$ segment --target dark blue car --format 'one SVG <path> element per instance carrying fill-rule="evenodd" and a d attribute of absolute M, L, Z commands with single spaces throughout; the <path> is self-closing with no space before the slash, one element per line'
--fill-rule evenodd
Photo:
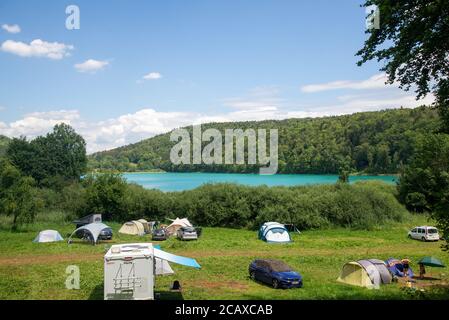
<path fill-rule="evenodd" d="M 301 288 L 303 285 L 302 276 L 298 273 L 292 270 L 288 265 L 283 262 L 278 260 L 259 259 L 253 261 L 249 266 L 249 274 L 252 279 L 271 285 L 274 289 L 281 288 Z"/>

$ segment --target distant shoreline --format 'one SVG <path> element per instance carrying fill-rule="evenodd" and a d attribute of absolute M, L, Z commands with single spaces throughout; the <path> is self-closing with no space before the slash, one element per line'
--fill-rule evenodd
<path fill-rule="evenodd" d="M 162 170 L 158 171 L 118 171 L 114 173 L 123 174 L 146 174 L 151 173 L 151 174 L 155 173 L 159 174 L 166 173 L 190 173 L 201 174 L 199 173 L 206 174 L 253 174 L 257 175 L 259 173 L 247 172 L 240 173 L 234 172 L 215 172 L 193 171 L 187 171 L 183 172 L 177 171 L 167 171 Z M 391 176 L 398 177 L 401 175 L 398 173 L 383 173 L 379 174 L 373 173 L 352 173 L 348 175 L 353 177 L 362 176 Z M 327 174 L 317 173 L 277 173 L 277 175 L 338 175 L 338 173 L 331 173 Z"/>

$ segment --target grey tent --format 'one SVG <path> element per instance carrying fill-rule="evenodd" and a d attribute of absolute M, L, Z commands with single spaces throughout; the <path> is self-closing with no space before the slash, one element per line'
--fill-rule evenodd
<path fill-rule="evenodd" d="M 74 234 L 82 234 L 83 238 L 91 240 L 94 244 L 96 244 L 100 235 L 101 232 L 106 229 L 110 229 L 110 227 L 102 223 L 92 223 L 85 225 L 76 229 L 70 236 L 68 240 L 69 244 L 71 241 L 71 239 Z"/>
<path fill-rule="evenodd" d="M 376 259 L 367 259 L 354 262 L 354 261 L 346 263 L 343 267 L 340 277 L 339 276 L 338 281 L 352 285 L 360 286 L 370 288 L 379 288 L 379 284 L 386 284 L 391 283 L 392 277 L 386 265 L 383 261 Z"/>

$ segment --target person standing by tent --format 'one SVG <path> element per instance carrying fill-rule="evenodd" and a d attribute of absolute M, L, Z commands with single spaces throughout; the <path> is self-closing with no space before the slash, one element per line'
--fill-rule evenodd
<path fill-rule="evenodd" d="M 420 263 L 419 262 L 419 266 L 420 270 L 419 268 L 420 272 L 419 270 L 420 274 L 420 279 L 423 279 L 426 272 L 424 264 Z"/>
<path fill-rule="evenodd" d="M 403 267 L 403 272 L 406 282 L 410 281 L 409 280 L 409 271 L 410 265 L 409 267 L 410 262 L 411 261 L 407 259 L 403 259 L 401 260 Z"/>

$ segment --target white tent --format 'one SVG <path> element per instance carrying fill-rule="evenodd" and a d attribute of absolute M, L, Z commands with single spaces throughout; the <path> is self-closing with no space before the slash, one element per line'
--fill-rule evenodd
<path fill-rule="evenodd" d="M 144 235 L 145 233 L 145 228 L 141 221 L 130 221 L 125 223 L 124 223 L 118 232 L 122 234 L 135 235 Z"/>
<path fill-rule="evenodd" d="M 267 242 L 275 242 L 279 243 L 290 242 L 291 240 L 290 234 L 283 224 L 281 224 L 277 222 L 267 222 L 262 225 L 259 230 L 259 239 L 263 240 Z"/>
<path fill-rule="evenodd" d="M 73 231 L 69 238 L 69 244 L 71 241 L 72 236 L 77 234 L 78 232 L 83 231 L 83 238 L 85 238 L 91 240 L 95 245 L 97 242 L 101 232 L 106 229 L 111 229 L 110 227 L 102 223 L 90 223 L 92 224 L 88 224 L 76 229 L 77 230 Z M 87 237 L 85 236 L 88 235 Z"/>
<path fill-rule="evenodd" d="M 156 264 L 155 273 L 157 275 L 167 275 L 174 274 L 174 272 L 169 263 L 168 262 L 168 261 L 157 258 L 155 258 L 155 266 Z"/>
<path fill-rule="evenodd" d="M 38 243 L 53 242 L 64 240 L 57 230 L 46 230 L 39 232 L 39 233 L 33 241 L 34 242 Z"/>
<path fill-rule="evenodd" d="M 175 220 L 171 220 L 172 222 L 166 229 L 167 232 L 171 235 L 171 234 L 175 234 L 181 227 L 192 227 L 192 225 L 188 219 L 186 218 L 181 218 L 183 219 L 176 218 Z"/>

